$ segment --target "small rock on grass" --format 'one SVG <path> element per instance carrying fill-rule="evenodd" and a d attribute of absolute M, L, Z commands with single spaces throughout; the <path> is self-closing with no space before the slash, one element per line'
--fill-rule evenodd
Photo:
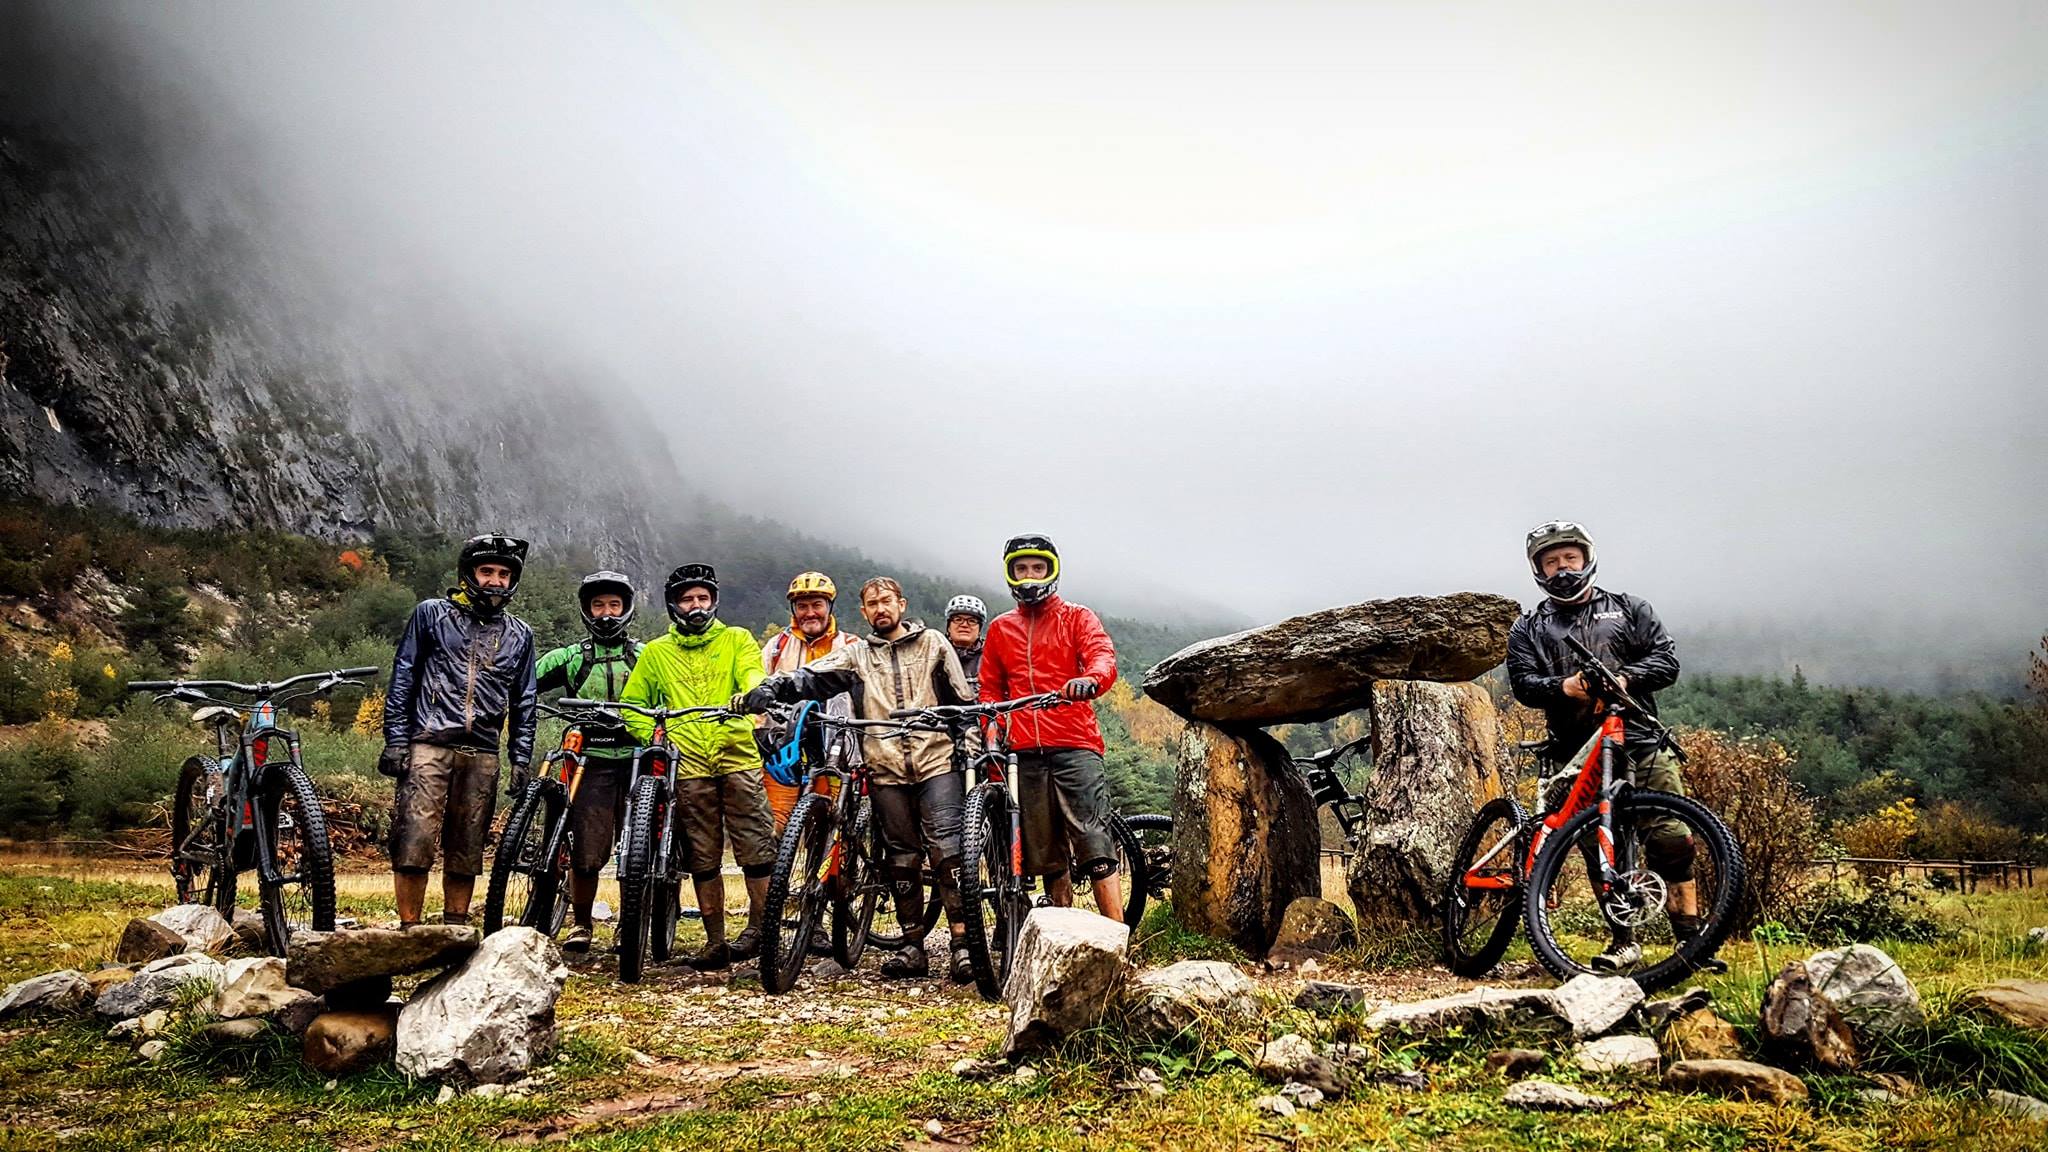
<path fill-rule="evenodd" d="M 147 1041 L 138 1047 L 137 1054 L 146 1061 L 155 1062 L 161 1059 L 168 1050 L 169 1044 L 165 1040 L 156 1039 Z"/>
<path fill-rule="evenodd" d="M 1988 1092 L 1986 1098 L 1990 1106 L 1998 1112 L 2025 1120 L 2048 1121 L 2048 1103 L 2034 1097 L 1995 1089 Z"/>
<path fill-rule="evenodd" d="M 1254 1107 L 1280 1117 L 1292 1117 L 1296 1112 L 1296 1105 L 1284 1096 L 1275 1094 L 1258 1097 L 1253 1102 Z"/>
<path fill-rule="evenodd" d="M 1523 1080 L 1510 1086 L 1504 1096 L 1504 1102 L 1511 1107 L 1542 1111 L 1600 1111 L 1615 1108 L 1615 1103 L 1611 1098 L 1583 1092 L 1554 1082 L 1539 1080 Z"/>
<path fill-rule="evenodd" d="M 1280 1088 L 1279 1094 L 1289 1100 L 1301 1109 L 1312 1109 L 1320 1106 L 1325 1101 L 1325 1094 L 1315 1087 L 1299 1082 L 1291 1081 Z"/>
<path fill-rule="evenodd" d="M 1593 1073 L 1628 1072 L 1654 1075 L 1661 1067 L 1661 1054 L 1657 1043 L 1645 1036 L 1614 1035 L 1589 1041 L 1579 1046 L 1574 1053 L 1575 1062 L 1582 1070 Z"/>
<path fill-rule="evenodd" d="M 1492 1051 L 1485 1059 L 1486 1066 L 1511 1080 L 1520 1079 L 1542 1068 L 1548 1058 L 1542 1051 L 1524 1048 L 1511 1048 Z"/>
<path fill-rule="evenodd" d="M 1809 1091 L 1801 1078 L 1783 1070 L 1742 1060 L 1703 1059 L 1678 1061 L 1665 1071 L 1665 1085 L 1677 1091 L 1694 1091 L 1779 1104 L 1790 1104 L 1808 1099 Z"/>

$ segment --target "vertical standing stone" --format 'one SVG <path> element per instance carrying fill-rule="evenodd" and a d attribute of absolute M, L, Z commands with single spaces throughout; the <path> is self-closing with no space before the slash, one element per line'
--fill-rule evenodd
<path fill-rule="evenodd" d="M 1229 941 L 1254 956 L 1264 955 L 1276 936 L 1288 905 L 1299 896 L 1320 896 L 1320 835 L 1307 785 L 1279 743 L 1261 730 L 1229 731 L 1203 722 L 1191 722 L 1182 735 L 1174 801 L 1173 904 L 1179 921 L 1194 931 Z"/>
<path fill-rule="evenodd" d="M 1362 790 L 1370 817 L 1369 832 L 1348 866 L 1347 881 L 1360 928 L 1433 927 L 1452 858 L 1476 810 L 1488 800 L 1501 795 L 1505 758 L 1497 713 L 1486 691 L 1477 683 L 1445 684 L 1420 681 L 1381 681 L 1374 686 L 1371 712 L 1374 771 Z"/>

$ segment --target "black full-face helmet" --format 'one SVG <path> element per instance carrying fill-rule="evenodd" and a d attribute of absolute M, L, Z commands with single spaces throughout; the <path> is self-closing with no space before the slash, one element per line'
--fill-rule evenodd
<path fill-rule="evenodd" d="M 1056 593 L 1060 574 L 1060 561 L 1056 546 L 1050 537 L 1042 534 L 1025 534 L 1009 539 L 1004 548 L 1004 576 L 1013 597 L 1019 604 L 1029 604 L 1044 601 Z M 1015 577 L 1013 569 L 1016 560 L 1028 557 L 1042 558 L 1048 562 L 1048 574 L 1044 579 L 1020 580 Z"/>
<path fill-rule="evenodd" d="M 718 594 L 718 579 L 714 568 L 707 564 L 683 564 L 672 571 L 664 585 L 664 601 L 669 615 L 684 632 L 701 633 L 708 627 L 716 613 Z M 710 610 L 680 611 L 676 606 L 677 597 L 684 590 L 691 587 L 705 587 L 712 593 L 713 604 Z"/>
<path fill-rule="evenodd" d="M 594 640 L 603 643 L 615 643 L 624 638 L 636 608 L 635 591 L 627 575 L 611 570 L 600 570 L 584 577 L 578 588 L 578 603 L 586 628 Z M 591 605 L 594 598 L 602 594 L 617 594 L 623 599 L 624 611 L 616 617 L 597 617 L 592 614 Z"/>
<path fill-rule="evenodd" d="M 1534 579 L 1552 599 L 1569 604 L 1581 603 L 1590 597 L 1594 589 L 1597 563 L 1593 542 L 1584 528 L 1575 522 L 1558 520 L 1545 523 L 1531 530 L 1525 539 L 1525 552 Z M 1547 578 L 1543 574 L 1540 561 L 1543 553 L 1553 548 L 1567 545 L 1578 546 L 1583 552 L 1587 561 L 1582 569 L 1562 569 Z"/>
<path fill-rule="evenodd" d="M 527 541 L 499 534 L 486 534 L 472 537 L 464 543 L 459 553 L 457 571 L 459 585 L 470 605 L 480 615 L 495 615 L 502 612 L 516 592 L 529 546 Z M 510 584 L 502 590 L 485 590 L 476 581 L 476 569 L 484 563 L 495 563 L 510 568 L 512 575 Z"/>

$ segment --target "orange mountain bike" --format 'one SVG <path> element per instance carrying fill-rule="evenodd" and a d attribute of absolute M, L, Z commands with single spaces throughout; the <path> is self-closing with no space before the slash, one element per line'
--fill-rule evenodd
<path fill-rule="evenodd" d="M 1511 796 L 1494 799 L 1480 809 L 1455 856 L 1443 904 L 1442 934 L 1447 965 L 1460 976 L 1477 977 L 1495 968 L 1510 944 L 1518 918 L 1526 924 L 1536 958 L 1560 980 L 1588 972 L 1628 975 L 1649 991 L 1668 986 L 1707 964 L 1730 932 L 1745 873 L 1740 850 L 1731 832 L 1709 809 L 1688 797 L 1635 786 L 1636 761 L 1625 745 L 1625 721 L 1654 733 L 1658 746 L 1684 759 L 1672 734 L 1625 691 L 1618 677 L 1576 639 L 1567 637 L 1603 720 L 1570 778 L 1561 774 L 1542 783 L 1548 813 L 1531 820 Z"/>

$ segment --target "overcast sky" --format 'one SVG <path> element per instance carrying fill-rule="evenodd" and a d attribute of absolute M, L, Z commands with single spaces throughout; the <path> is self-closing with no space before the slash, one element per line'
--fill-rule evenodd
<path fill-rule="evenodd" d="M 1602 545 L 1602 576 L 1684 618 L 1955 612 L 2023 635 L 2048 623 L 2048 3 L 1789 4 L 845 4 L 138 5 L 119 9 L 139 48 L 240 135 L 259 177 L 303 207 L 306 233 L 349 260 L 426 268 L 479 307 L 624 382 L 616 403 L 657 412 L 692 480 L 753 512 L 947 568 L 986 567 L 1009 532 L 1049 530 L 1067 554 L 1070 587 L 1190 589 L 1259 617 L 1381 595 L 1489 588 L 1531 600 L 1519 540 L 1535 521 L 1580 518 Z"/>

